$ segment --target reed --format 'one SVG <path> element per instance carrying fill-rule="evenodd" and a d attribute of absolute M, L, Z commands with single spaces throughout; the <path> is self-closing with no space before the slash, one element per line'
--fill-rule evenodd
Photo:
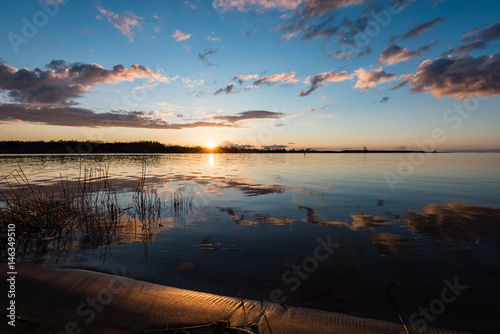
<path fill-rule="evenodd" d="M 192 211 L 193 202 L 193 198 L 185 196 L 180 188 L 178 188 L 171 196 L 171 207 L 172 215 L 174 216 L 178 216 L 187 214 L 191 211 Z"/>
<path fill-rule="evenodd" d="M 99 166 L 90 168 L 82 167 L 76 180 L 68 181 L 61 178 L 56 186 L 36 186 L 31 183 L 20 166 L 1 180 L 6 190 L 0 193 L 0 253 L 7 253 L 7 230 L 9 224 L 16 224 L 16 245 L 17 255 L 22 259 L 37 261 L 48 252 L 61 252 L 108 246 L 113 242 L 120 224 L 132 221 L 135 225 L 136 236 L 141 238 L 136 241 L 143 242 L 147 254 L 147 243 L 152 241 L 153 229 L 162 226 L 162 214 L 165 209 L 165 204 L 153 184 L 147 182 L 147 159 L 143 156 L 141 174 L 136 188 L 132 195 L 132 203 L 125 208 L 121 207 L 109 175 L 109 165 Z M 184 196 L 181 190 L 177 190 L 171 197 L 171 211 L 174 218 L 192 211 L 193 198 Z"/>
<path fill-rule="evenodd" d="M 141 238 L 144 245 L 144 252 L 146 256 L 148 252 L 148 242 L 152 242 L 153 233 L 152 229 L 156 227 L 161 227 L 162 201 L 153 185 L 147 183 L 147 162 L 145 156 L 142 161 L 141 177 L 140 177 L 138 185 L 133 196 L 134 218 L 139 222 L 141 230 Z"/>
<path fill-rule="evenodd" d="M 162 203 L 161 199 L 157 193 L 157 190 L 151 185 L 146 183 L 147 168 L 147 164 L 145 160 L 143 160 L 142 165 L 141 177 L 133 197 L 133 203 L 135 210 L 136 214 L 141 221 L 146 222 L 152 223 L 156 221 L 161 218 L 162 208 Z"/>
<path fill-rule="evenodd" d="M 70 249 L 81 249 L 92 248 L 109 243 L 124 212 L 119 205 L 116 195 L 112 188 L 108 173 L 108 165 L 104 168 L 84 168 L 73 186 L 69 182 L 62 179 L 53 191 L 49 193 L 46 187 L 32 185 L 20 166 L 2 179 L 7 186 L 7 191 L 2 192 L 0 196 L 0 247 L 2 252 L 6 252 L 6 233 L 8 224 L 16 224 L 16 241 L 17 255 L 22 258 L 26 255 L 37 257 L 49 251 L 62 251 Z"/>

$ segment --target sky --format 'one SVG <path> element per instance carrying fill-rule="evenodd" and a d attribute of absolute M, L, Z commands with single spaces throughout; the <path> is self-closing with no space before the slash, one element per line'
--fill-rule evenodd
<path fill-rule="evenodd" d="M 155 140 L 166 144 L 307 148 L 320 150 L 363 149 L 476 150 L 500 150 L 500 51 L 500 3 L 496 0 L 469 1 L 461 0 L 396 0 L 382 1 L 360 0 L 166 0 L 131 1 L 5 0 L 0 14 L 0 140 L 86 140 L 119 141 Z"/>

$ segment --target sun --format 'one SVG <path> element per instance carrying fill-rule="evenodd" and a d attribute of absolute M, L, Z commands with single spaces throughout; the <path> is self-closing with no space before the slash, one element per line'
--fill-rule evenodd
<path fill-rule="evenodd" d="M 211 141 L 207 143 L 207 147 L 210 149 L 212 149 L 216 147 L 215 143 Z"/>

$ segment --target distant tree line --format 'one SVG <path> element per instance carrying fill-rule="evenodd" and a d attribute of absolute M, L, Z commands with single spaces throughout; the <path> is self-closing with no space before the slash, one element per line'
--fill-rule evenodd
<path fill-rule="evenodd" d="M 88 141 L 61 141 L 0 141 L 0 154 L 34 154 L 47 153 L 70 154 L 101 153 L 262 153 L 271 152 L 275 153 L 290 152 L 315 152 L 311 149 L 301 150 L 288 150 L 284 148 L 266 148 L 262 149 L 254 148 L 222 147 L 216 147 L 212 149 L 200 146 L 184 146 L 169 144 L 163 144 L 157 141 L 118 142 Z"/>
<path fill-rule="evenodd" d="M 61 141 L 0 141 L 0 154 L 81 154 L 104 153 L 201 153 L 305 153 L 398 153 L 421 152 L 423 151 L 393 150 L 368 150 L 365 148 L 361 150 L 321 151 L 316 151 L 310 148 L 302 149 L 287 149 L 283 147 L 245 148 L 236 146 L 228 147 L 225 146 L 212 148 L 212 149 L 200 146 L 184 146 L 169 144 L 165 144 L 155 141 L 117 142 L 89 141 L 77 141 L 73 140 L 67 141 L 59 140 Z"/>

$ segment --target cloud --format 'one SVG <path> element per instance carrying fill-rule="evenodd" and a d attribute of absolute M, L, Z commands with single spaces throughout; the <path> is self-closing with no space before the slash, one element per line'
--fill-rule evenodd
<path fill-rule="evenodd" d="M 209 41 L 215 42 L 216 41 L 221 41 L 221 38 L 219 37 L 208 36 L 205 38 Z"/>
<path fill-rule="evenodd" d="M 294 15 L 306 17 L 318 17 L 334 11 L 340 8 L 361 4 L 366 0 L 213 0 L 213 8 L 219 8 L 225 11 L 235 9 L 243 12 L 251 10 L 261 12 L 267 10 L 280 10 L 284 11 L 289 10 L 295 10 L 298 12 Z M 400 0 L 397 2 L 408 2 L 408 0 Z"/>
<path fill-rule="evenodd" d="M 402 48 L 397 45 L 388 45 L 385 49 L 381 54 L 377 64 L 383 64 L 392 65 L 401 62 L 407 61 L 416 57 L 421 57 L 424 52 L 429 50 L 433 46 L 437 44 L 433 41 L 430 43 L 416 50 L 410 50 L 406 48 Z"/>
<path fill-rule="evenodd" d="M 184 3 L 184 4 L 192 9 L 197 9 L 199 4 L 197 5 L 189 1 L 186 0 L 182 2 Z"/>
<path fill-rule="evenodd" d="M 280 112 L 274 112 L 262 110 L 254 110 L 252 111 L 246 111 L 238 113 L 237 116 L 219 115 L 211 117 L 213 118 L 211 119 L 233 123 L 246 120 L 270 119 L 278 119 L 288 115 Z"/>
<path fill-rule="evenodd" d="M 103 8 L 99 6 L 97 8 L 100 14 L 108 18 L 108 21 L 124 35 L 127 36 L 131 43 L 134 39 L 135 35 L 133 31 L 135 29 L 141 29 L 141 25 L 138 21 L 143 19 L 132 13 L 129 14 L 130 16 L 119 15 Z"/>
<path fill-rule="evenodd" d="M 293 71 L 290 73 L 283 73 L 279 74 L 279 73 L 271 75 L 260 77 L 256 74 L 250 75 L 237 75 L 232 79 L 237 81 L 239 84 L 243 84 L 244 81 L 253 80 L 255 81 L 252 84 L 245 87 L 245 91 L 253 88 L 257 88 L 263 85 L 272 85 L 281 82 L 286 85 L 293 84 L 299 81 L 295 76 L 297 74 Z"/>
<path fill-rule="evenodd" d="M 500 21 L 480 31 L 476 34 L 472 36 L 466 38 L 466 42 L 468 40 L 481 40 L 487 42 L 495 40 L 499 38 L 500 36 Z"/>
<path fill-rule="evenodd" d="M 451 49 L 446 53 L 450 54 L 455 54 L 459 55 L 468 56 L 471 51 L 478 49 L 483 49 L 487 47 L 489 42 L 493 41 L 500 38 L 500 22 L 498 22 L 479 31 L 478 29 L 474 29 L 466 34 L 462 38 L 462 44 L 455 47 Z"/>
<path fill-rule="evenodd" d="M 411 73 L 410 75 L 404 75 L 400 76 L 400 78 L 404 78 L 405 80 L 396 84 L 396 85 L 392 87 L 389 91 L 392 91 L 400 88 L 405 86 L 409 84 L 409 77 L 411 77 Z"/>
<path fill-rule="evenodd" d="M 387 96 L 383 96 L 381 100 L 380 99 L 379 103 L 383 103 L 388 101 L 390 98 Z"/>
<path fill-rule="evenodd" d="M 373 21 L 373 11 L 366 10 L 354 19 L 344 18 L 339 22 L 335 22 L 334 17 L 330 16 L 325 17 L 322 22 L 311 24 L 301 27 L 304 23 L 299 22 L 298 25 L 283 25 L 278 29 L 294 29 L 294 31 L 303 30 L 302 40 L 307 41 L 315 39 L 324 39 L 328 40 L 332 38 L 336 38 L 335 43 L 340 46 L 343 51 L 338 54 L 345 53 L 343 56 L 349 58 L 351 53 L 357 52 L 358 57 L 365 55 L 371 54 L 372 50 L 370 45 L 367 41 L 367 34 L 362 32 L 368 29 L 369 24 Z"/>
<path fill-rule="evenodd" d="M 401 35 L 396 35 L 391 38 L 390 42 L 392 43 L 397 40 L 406 40 L 419 37 L 424 32 L 432 28 L 436 24 L 444 22 L 446 20 L 442 17 L 438 17 L 429 21 L 416 25 L 408 30 L 405 34 Z"/>
<path fill-rule="evenodd" d="M 319 109 L 322 110 L 323 110 L 332 105 L 330 104 L 328 104 L 323 106 Z"/>
<path fill-rule="evenodd" d="M 212 4 L 214 8 L 219 8 L 226 11 L 231 9 L 235 9 L 239 11 L 257 10 L 258 11 L 273 9 L 285 10 L 289 10 L 297 8 L 304 0 L 271 0 L 273 1 L 265 0 L 214 0 Z"/>
<path fill-rule="evenodd" d="M 291 31 L 282 35 L 279 40 L 278 43 L 279 44 L 285 41 L 293 38 L 300 34 L 300 31 Z"/>
<path fill-rule="evenodd" d="M 286 84 L 293 84 L 299 81 L 295 76 L 296 73 L 293 71 L 290 73 L 284 73 L 261 77 L 254 81 L 253 84 L 255 86 L 259 86 L 263 84 L 274 84 L 280 82 L 285 82 L 286 80 Z"/>
<path fill-rule="evenodd" d="M 172 37 L 176 39 L 176 41 L 181 41 L 189 39 L 191 36 L 191 34 L 186 34 L 179 30 L 176 30 L 172 36 Z"/>
<path fill-rule="evenodd" d="M 198 54 L 199 59 L 206 63 L 209 66 L 213 66 L 214 64 L 209 61 L 208 58 L 218 53 L 220 51 L 218 50 L 210 49 L 203 52 L 199 53 Z"/>
<path fill-rule="evenodd" d="M 238 83 L 241 84 L 245 81 L 254 79 L 258 78 L 258 75 L 256 74 L 252 75 L 236 75 L 233 79 L 233 80 L 237 80 Z"/>
<path fill-rule="evenodd" d="M 299 97 L 303 97 L 307 96 L 317 89 L 321 87 L 328 82 L 339 82 L 354 78 L 353 77 L 353 74 L 349 74 L 344 71 L 337 73 L 332 70 L 331 71 L 323 73 L 308 77 L 306 79 L 303 83 L 310 84 L 309 88 L 306 92 L 302 91 L 299 93 Z"/>
<path fill-rule="evenodd" d="M 241 145 L 233 143 L 228 140 L 226 140 L 224 141 L 217 146 L 221 147 L 225 147 L 229 148 L 233 147 L 238 148 L 251 148 L 256 146 L 250 145 Z"/>
<path fill-rule="evenodd" d="M 286 10 L 294 10 L 293 14 L 287 12 L 285 16 L 281 15 L 280 18 L 289 19 L 287 23 L 278 25 L 277 30 L 284 32 L 279 39 L 278 44 L 302 34 L 302 40 L 306 41 L 317 38 L 321 38 L 328 39 L 334 36 L 338 38 L 337 43 L 346 46 L 360 48 L 358 56 L 371 54 L 372 50 L 368 43 L 357 43 L 355 36 L 364 31 L 368 23 L 372 17 L 367 10 L 359 18 L 352 20 L 346 18 L 337 25 L 333 25 L 333 20 L 332 13 L 341 8 L 362 4 L 366 0 L 275 0 L 271 1 L 267 0 L 214 0 L 213 6 L 224 10 L 235 9 L 239 11 L 244 11 L 255 10 L 260 12 L 271 9 Z M 389 0 L 395 4 L 395 7 L 403 8 L 415 0 Z M 309 20 L 314 20 L 320 17 L 327 17 L 321 23 L 307 24 Z"/>
<path fill-rule="evenodd" d="M 431 60 L 427 60 L 421 63 L 415 74 L 408 75 L 404 81 L 393 87 L 393 90 L 409 84 L 412 86 L 412 93 L 427 92 L 438 98 L 449 96 L 454 97 L 459 100 L 464 100 L 474 98 L 478 96 L 489 97 L 500 96 L 500 52 L 490 56 L 482 56 L 475 58 L 470 56 L 464 57 L 452 57 L 450 56 Z"/>
<path fill-rule="evenodd" d="M 228 124 L 221 122 L 214 122 L 202 121 L 191 123 L 170 123 L 163 119 L 158 117 L 159 112 L 132 111 L 126 112 L 114 111 L 102 113 L 97 113 L 91 110 L 83 108 L 64 106 L 35 106 L 15 103 L 17 104 L 0 104 L 0 123 L 4 124 L 19 121 L 29 123 L 59 126 L 78 127 L 103 127 L 108 128 L 113 127 L 136 128 L 161 129 L 178 129 L 204 127 L 237 127 L 233 124 Z"/>
<path fill-rule="evenodd" d="M 327 39 L 336 38 L 335 43 L 342 48 L 342 52 L 338 52 L 338 59 L 346 59 L 352 57 L 355 53 L 359 57 L 371 54 L 373 50 L 367 40 L 371 36 L 371 32 L 369 32 L 370 24 L 374 22 L 374 6 L 369 6 L 360 14 L 354 20 L 346 17 L 336 22 L 336 11 L 341 8 L 376 2 L 371 0 L 304 0 L 303 5 L 298 7 L 293 14 L 287 15 L 283 17 L 289 21 L 279 25 L 274 29 L 283 32 L 278 43 L 282 42 L 302 34 L 302 41 L 308 41 L 314 39 Z M 389 3 L 393 9 L 400 11 L 416 0 L 389 0 Z M 337 56 L 334 52 L 331 56 Z"/>
<path fill-rule="evenodd" d="M 252 34 L 249 32 L 243 32 L 241 35 L 241 36 L 249 38 L 247 37 L 251 37 Z"/>
<path fill-rule="evenodd" d="M 370 70 L 368 71 L 361 68 L 357 70 L 356 69 L 355 73 L 358 78 L 358 80 L 353 88 L 359 88 L 363 89 L 363 93 L 367 91 L 370 88 L 374 87 L 379 84 L 395 80 L 397 79 L 396 75 L 392 73 L 386 73 L 382 68 L 378 69 Z"/>
<path fill-rule="evenodd" d="M 300 13 L 302 17 L 316 17 L 328 14 L 340 8 L 345 7 L 362 4 L 365 0 L 306 0 L 302 9 Z"/>
<path fill-rule="evenodd" d="M 205 84 L 205 80 L 202 79 L 198 80 L 186 78 L 182 78 L 182 82 L 184 83 L 186 87 L 191 88 L 195 88 L 193 87 L 199 86 L 203 84 Z"/>
<path fill-rule="evenodd" d="M 31 70 L 25 68 L 17 69 L 0 61 L 0 90 L 8 91 L 8 96 L 14 101 L 24 103 L 67 104 L 74 104 L 69 99 L 80 97 L 93 86 L 100 84 L 116 84 L 123 81 L 132 81 L 137 78 L 147 78 L 150 85 L 159 82 L 167 83 L 172 79 L 155 72 L 150 69 L 138 64 L 127 68 L 120 64 L 114 66 L 112 70 L 105 69 L 98 64 L 68 63 L 62 60 L 53 60 L 46 66 L 49 70 L 42 70 L 38 68 Z"/>
<path fill-rule="evenodd" d="M 485 49 L 488 45 L 482 41 L 477 41 L 479 42 L 475 42 L 463 44 L 456 46 L 441 55 L 445 56 L 448 54 L 454 54 L 464 56 L 468 56 L 472 50 Z"/>
<path fill-rule="evenodd" d="M 279 145 L 276 144 L 272 145 L 263 145 L 262 148 L 267 149 L 283 149 L 287 147 L 287 145 Z"/>
<path fill-rule="evenodd" d="M 293 71 L 290 73 L 283 73 L 279 74 L 279 73 L 271 75 L 260 77 L 256 74 L 250 75 L 237 75 L 233 77 L 233 80 L 236 80 L 240 85 L 245 81 L 251 80 L 255 79 L 252 84 L 245 87 L 246 91 L 253 88 L 258 88 L 259 86 L 266 85 L 270 85 L 275 84 L 281 82 L 286 85 L 293 84 L 299 81 L 295 76 L 297 74 Z M 220 91 L 220 89 L 216 93 Z"/>
<path fill-rule="evenodd" d="M 318 24 L 312 24 L 305 27 L 302 37 L 302 41 L 308 41 L 314 39 L 329 39 L 332 37 L 338 37 L 340 41 L 344 38 L 350 39 L 366 28 L 368 21 L 368 16 L 363 14 L 355 20 L 345 18 L 341 24 L 335 24 L 333 17 L 328 17 Z"/>
<path fill-rule="evenodd" d="M 214 95 L 218 95 L 222 93 L 228 94 L 231 93 L 235 85 L 232 81 L 231 83 L 226 86 L 225 88 L 221 88 L 217 90 L 214 94 Z"/>
<path fill-rule="evenodd" d="M 345 60 L 350 58 L 356 55 L 354 52 L 347 52 L 337 51 L 335 52 L 329 52 L 327 56 L 327 57 L 340 59 L 341 60 Z"/>

